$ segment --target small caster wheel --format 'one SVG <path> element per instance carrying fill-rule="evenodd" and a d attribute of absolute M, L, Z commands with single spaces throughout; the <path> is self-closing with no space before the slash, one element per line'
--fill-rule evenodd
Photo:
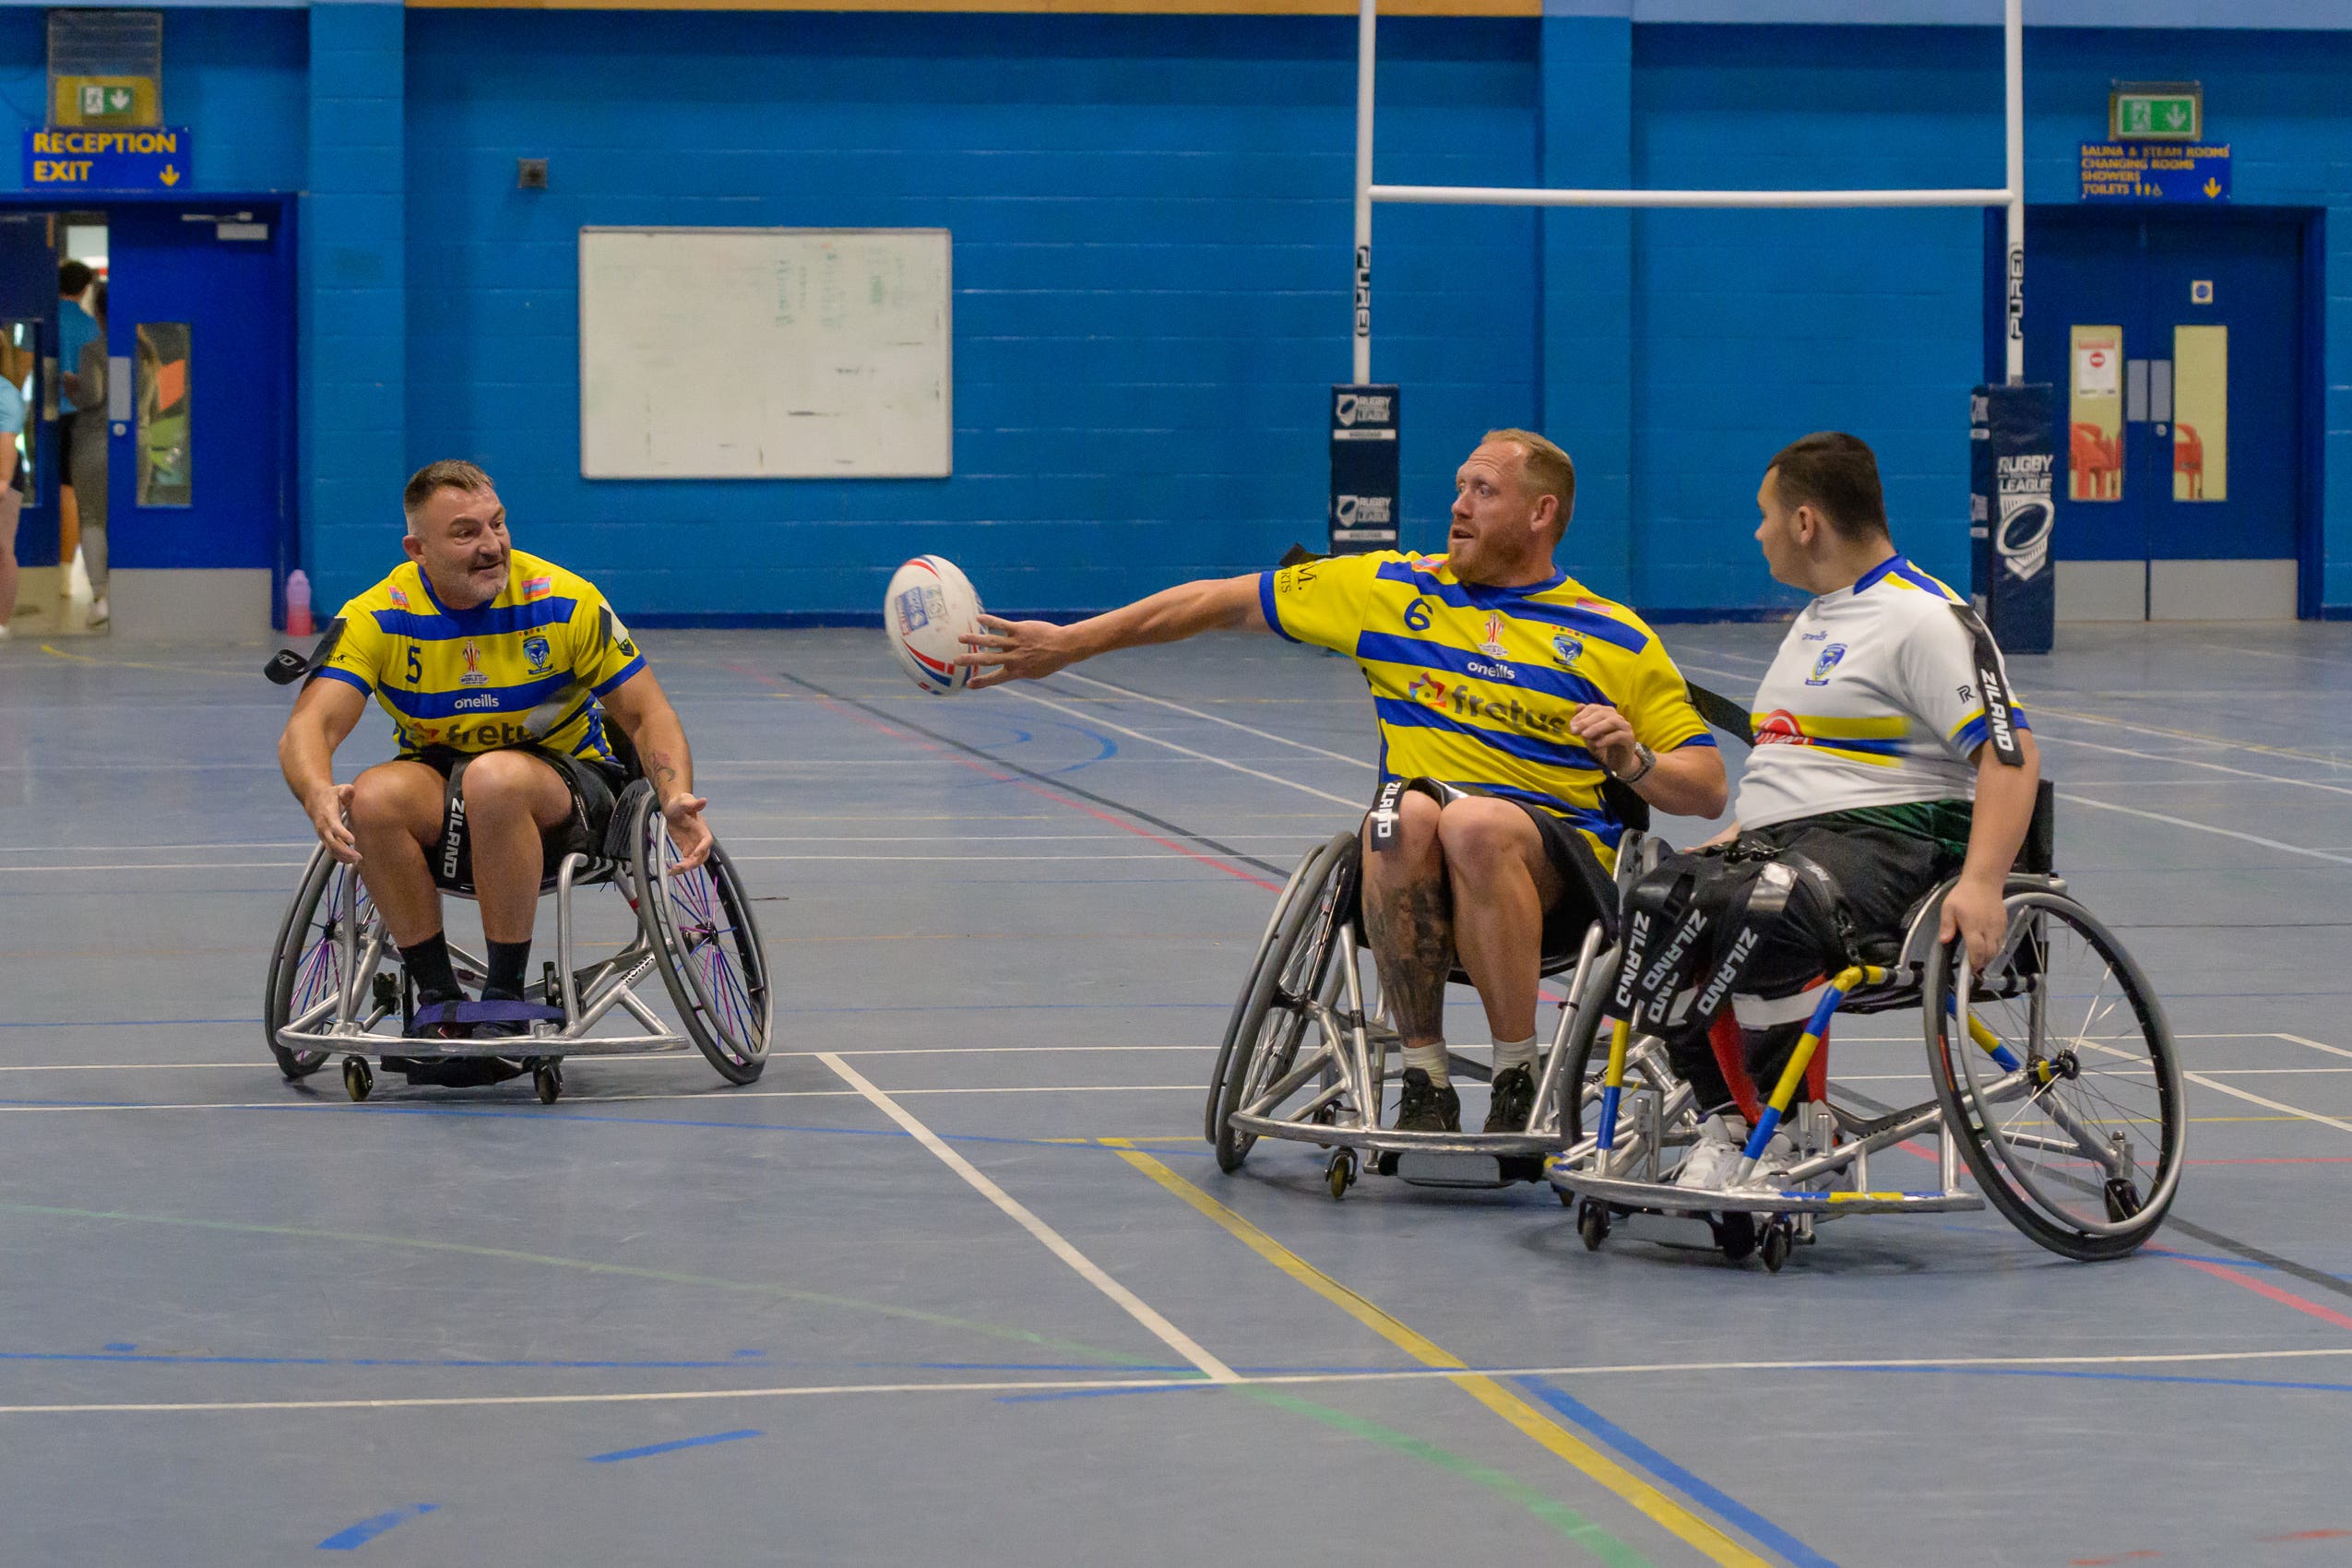
<path fill-rule="evenodd" d="M 1792 1246 L 1792 1232 L 1786 1221 L 1775 1221 L 1767 1227 L 1761 1240 L 1761 1253 L 1767 1271 L 1774 1274 L 1780 1272 L 1788 1261 Z"/>
<path fill-rule="evenodd" d="M 2106 1210 L 2110 1222 L 2120 1224 L 2126 1222 L 2141 1210 L 2143 1201 L 2135 1184 L 2125 1178 L 2108 1178 L 2104 1184 L 2104 1195 Z"/>
<path fill-rule="evenodd" d="M 342 1063 L 342 1077 L 349 1098 L 355 1102 L 363 1102 L 370 1097 L 374 1084 L 374 1075 L 368 1063 L 362 1056 L 348 1055 Z"/>
<path fill-rule="evenodd" d="M 563 1091 L 563 1079 L 560 1061 L 548 1058 L 537 1063 L 532 1073 L 534 1089 L 540 1103 L 552 1105 L 557 1101 Z"/>
<path fill-rule="evenodd" d="M 1396 1175 L 1399 1166 L 1399 1156 L 1394 1152 L 1382 1152 L 1375 1157 L 1374 1169 L 1380 1175 L 1392 1176 Z"/>
<path fill-rule="evenodd" d="M 1587 1251 L 1598 1251 L 1609 1236 L 1611 1227 L 1610 1215 L 1605 1206 L 1595 1200 L 1586 1199 L 1578 1209 L 1577 1229 Z"/>
<path fill-rule="evenodd" d="M 1344 1148 L 1334 1152 L 1328 1162 L 1326 1171 L 1326 1183 L 1332 1197 L 1336 1200 L 1343 1198 L 1347 1191 L 1356 1181 L 1356 1161 L 1352 1151 Z"/>
<path fill-rule="evenodd" d="M 1735 1211 L 1724 1214 L 1716 1226 L 1716 1238 L 1718 1248 L 1727 1262 L 1740 1264 L 1757 1251 L 1758 1236 L 1753 1216 L 1745 1212 Z"/>
<path fill-rule="evenodd" d="M 1566 1188 L 1555 1187 L 1555 1194 L 1562 1206 L 1573 1209 L 1577 1206 L 1577 1195 Z"/>
<path fill-rule="evenodd" d="M 394 976 L 387 972 L 379 972 L 374 978 L 373 985 L 373 998 L 375 1005 L 387 1015 L 399 1007 L 399 996 L 398 985 Z"/>

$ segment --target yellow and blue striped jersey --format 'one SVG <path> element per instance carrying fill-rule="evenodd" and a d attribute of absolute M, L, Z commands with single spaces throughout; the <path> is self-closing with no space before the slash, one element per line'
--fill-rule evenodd
<path fill-rule="evenodd" d="M 514 550 L 505 588 L 490 604 L 455 611 L 441 604 L 416 562 L 408 562 L 341 608 L 344 630 L 317 676 L 341 681 L 374 696 L 395 720 L 402 756 L 413 756 L 431 745 L 473 753 L 531 744 L 607 763 L 615 760 L 595 702 L 644 669 L 644 657 L 589 581 L 541 559 Z"/>
<path fill-rule="evenodd" d="M 1604 864 L 1610 864 L 1623 827 L 1606 810 L 1601 764 L 1568 729 L 1573 716 L 1586 702 L 1614 706 L 1656 752 L 1716 743 L 1690 701 L 1683 678 L 1654 634 L 1635 614 L 1561 574 L 1531 587 L 1502 588 L 1458 583 L 1443 557 L 1382 552 L 1305 562 L 1265 573 L 1260 577 L 1260 606 L 1267 624 L 1287 638 L 1335 649 L 1356 659 L 1371 688 L 1381 732 L 1383 778 L 1425 777 L 1468 785 L 1562 815 L 1593 840 Z"/>

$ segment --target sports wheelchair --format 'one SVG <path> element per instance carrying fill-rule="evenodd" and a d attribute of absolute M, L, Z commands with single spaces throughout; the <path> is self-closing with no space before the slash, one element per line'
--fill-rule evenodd
<path fill-rule="evenodd" d="M 378 1065 L 411 1073 L 415 1081 L 486 1085 L 529 1073 L 540 1102 L 552 1104 L 562 1094 L 566 1058 L 659 1053 L 696 1049 L 730 1084 L 749 1085 L 766 1067 L 774 1003 L 750 897 L 723 848 L 714 843 L 703 866 L 676 874 L 677 849 L 650 785 L 624 747 L 629 777 L 594 853 L 565 853 L 540 886 L 556 899 L 556 955 L 520 1002 L 467 1002 L 418 1006 L 413 988 L 356 868 L 338 863 L 323 844 L 314 850 L 271 950 L 264 1008 L 265 1039 L 288 1080 L 306 1078 L 340 1054 L 344 1088 L 354 1102 L 369 1099 Z M 583 965 L 576 943 L 574 895 L 604 883 L 616 886 L 633 909 L 633 934 L 617 953 Z M 424 1022 L 524 1028 L 523 1035 L 447 1039 L 409 1037 L 422 1016 Z M 679 1017 L 673 1030 L 635 989 L 657 970 Z M 452 967 L 460 980 L 478 988 L 488 973 L 482 960 L 451 942 Z M 616 1008 L 636 1026 L 636 1032 L 596 1032 Z M 445 895 L 469 897 L 469 890 L 442 883 Z"/>
<path fill-rule="evenodd" d="M 1728 1013 L 1718 1018 L 1713 1046 L 1752 1130 L 1732 1178 L 1719 1189 L 1671 1185 L 1681 1157 L 1701 1135 L 1692 1090 L 1670 1070 L 1663 1040 L 1617 1017 L 1569 1039 L 1564 1075 L 1598 1083 L 1598 1095 L 1562 1097 L 1564 1149 L 1545 1170 L 1590 1250 L 1598 1250 L 1619 1220 L 1639 1215 L 1705 1220 L 1727 1260 L 1756 1254 L 1776 1274 L 1823 1221 L 1858 1214 L 1995 1209 L 2037 1243 L 2071 1259 L 2092 1261 L 2129 1255 L 2156 1229 L 2175 1194 L 2182 1168 L 2186 1116 L 2182 1071 L 2165 1014 L 2141 968 L 2052 870 L 2051 786 L 2042 783 L 2027 843 L 2005 885 L 2007 926 L 2001 948 L 1976 976 L 1957 943 L 1936 941 L 1948 880 L 1912 908 L 1902 940 L 1891 950 L 1863 951 L 1826 978 L 1786 1070 L 1770 1088 L 1748 1082 Z M 1906 1106 L 1883 1104 L 1828 1073 L 1832 1018 L 1913 1012 L 1920 1021 L 1932 1098 Z M 1892 1151 L 1935 1165 L 1931 1183 L 1882 1185 L 1872 1160 Z M 1781 1169 L 1759 1166 L 1777 1131 L 1790 1133 L 1795 1157 Z M 1627 849 L 1625 878 L 1635 881 L 1659 857 L 1655 843 Z M 1702 705 L 1710 720 L 1747 742 L 1744 713 L 1736 728 L 1716 717 L 1727 706 Z"/>
<path fill-rule="evenodd" d="M 1562 1103 L 1599 1090 L 1573 1067 L 1573 1042 L 1594 1035 L 1614 968 L 1619 886 L 1589 854 L 1577 868 L 1590 906 L 1599 912 L 1574 947 L 1542 954 L 1541 974 L 1567 984 L 1553 1036 L 1535 1064 L 1536 1092 L 1526 1125 L 1511 1133 L 1400 1131 L 1382 1125 L 1391 1052 L 1402 1044 L 1363 973 L 1362 843 L 1360 832 L 1337 834 L 1305 855 L 1278 898 L 1224 1032 L 1207 1094 L 1204 1129 L 1223 1171 L 1237 1171 L 1262 1135 L 1328 1148 L 1324 1180 L 1334 1199 L 1344 1197 L 1367 1158 L 1375 1171 L 1430 1187 L 1492 1187 L 1543 1179 L 1544 1157 L 1567 1147 L 1579 1123 Z M 1647 806 L 1637 794 L 1611 781 L 1603 789 L 1616 820 L 1646 826 Z M 1450 1052 L 1449 1073 L 1481 1082 L 1492 1076 L 1489 1064 Z M 1467 985 L 1469 977 L 1456 967 L 1449 981 Z"/>

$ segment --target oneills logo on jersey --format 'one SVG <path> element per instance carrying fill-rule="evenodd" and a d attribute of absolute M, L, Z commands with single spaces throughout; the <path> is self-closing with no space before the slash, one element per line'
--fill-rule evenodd
<path fill-rule="evenodd" d="M 1479 646 L 1481 649 L 1491 657 L 1498 659 L 1505 657 L 1507 651 L 1502 640 L 1504 629 L 1504 620 L 1500 614 L 1489 613 L 1485 623 L 1483 639 Z"/>
<path fill-rule="evenodd" d="M 489 677 L 481 669 L 481 656 L 477 645 L 470 637 L 462 645 L 461 657 L 466 671 L 460 676 L 460 685 L 476 686 L 487 684 Z"/>

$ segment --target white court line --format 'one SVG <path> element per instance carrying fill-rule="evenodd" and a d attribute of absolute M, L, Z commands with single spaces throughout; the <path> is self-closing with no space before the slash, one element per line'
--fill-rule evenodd
<path fill-rule="evenodd" d="M 1054 854 L 1029 853 L 939 854 L 781 854 L 733 855 L 740 862 L 802 862 L 823 861 L 878 862 L 947 862 L 1114 861 L 1157 860 L 1189 860 L 1194 857 L 1168 851 L 1142 852 Z M 238 871 L 306 866 L 307 861 L 245 861 L 208 862 L 164 862 L 39 865 L 0 865 L 0 873 L 56 873 L 172 870 Z"/>
<path fill-rule="evenodd" d="M 2099 1366 L 2189 1366 L 2239 1362 L 2327 1360 L 2352 1357 L 2352 1346 L 2149 1354 L 1636 1363 L 1509 1368 L 1420 1368 L 1376 1372 L 1240 1374 L 1209 1380 L 1178 1377 L 907 1382 L 613 1393 L 250 1401 L 108 1402 L 0 1405 L 0 1415 L 216 1413 L 560 1406 L 720 1401 L 844 1396 L 1047 1393 L 1068 1391 L 1160 1390 L 1431 1382 L 1466 1378 L 1572 1378 L 1693 1373 L 1847 1372 Z"/>
<path fill-rule="evenodd" d="M 1237 1381 L 1239 1375 L 1097 1265 L 1027 1207 L 1021 1205 L 910 1113 L 833 1052 L 826 1052 L 818 1059 L 1052 1253 L 1212 1381 L 1228 1384 Z"/>
<path fill-rule="evenodd" d="M 1360 757 L 1338 753 L 1154 695 L 1134 691 L 1071 671 L 1061 671 L 1064 677 L 1104 688 L 1129 699 L 1146 702 L 1198 719 L 1226 726 L 1263 739 L 1269 740 L 1368 770 L 1377 770 L 1376 765 Z"/>
<path fill-rule="evenodd" d="M 233 871 L 262 869 L 301 868 L 308 864 L 308 860 L 279 861 L 250 861 L 202 862 L 149 862 L 26 866 L 22 865 L 0 866 L 0 873 L 76 873 L 172 870 Z"/>
<path fill-rule="evenodd" d="M 571 1103 L 579 1107 L 684 1100 L 723 1104 L 739 1100 L 774 1099 L 857 1098 L 863 1090 L 760 1090 L 745 1088 L 574 1097 Z M 304 1109 L 303 1101 L 280 1100 L 248 1102 L 168 1102 L 105 1104 L 0 1104 L 0 1114 L 86 1113 L 209 1111 L 230 1109 Z M 1022 1086 L 901 1088 L 890 1092 L 904 1096 L 1123 1093 L 1202 1093 L 1203 1085 L 1196 1083 L 1165 1085 Z M 398 1108 L 468 1109 L 493 1110 L 511 1109 L 525 1102 L 440 1099 L 386 1102 Z M 745 1129 L 757 1130 L 762 1123 L 744 1123 Z M 820 1060 L 834 1053 L 818 1052 Z"/>
<path fill-rule="evenodd" d="M 947 1055 L 1111 1052 L 1208 1051 L 1220 1049 L 1213 1044 L 1147 1044 L 1138 1045 L 1019 1046 L 932 1048 L 843 1048 L 835 1052 L 843 1056 Z M 252 1070 L 266 1064 L 250 1059 L 233 1062 L 148 1063 L 132 1062 L 10 1064 L 0 1065 L 0 1073 L 205 1070 Z M 576 1062 L 594 1061 L 598 1066 L 627 1064 L 666 1065 L 691 1059 L 684 1051 L 647 1052 L 635 1054 L 575 1058 Z M 826 1051 L 769 1051 L 768 1060 L 819 1057 Z"/>
<path fill-rule="evenodd" d="M 2184 1071 L 2183 1078 L 2205 1087 L 2245 1101 L 2352 1134 L 2352 1122 L 2328 1116 L 2270 1099 L 2216 1081 L 2201 1072 Z"/>
<path fill-rule="evenodd" d="M 2256 835 L 2202 823 L 2180 817 L 2102 801 L 2061 790 L 2057 792 L 2057 798 L 2067 802 L 2125 814 L 2234 839 L 2280 851 L 2345 865 L 2352 865 L 2352 857 L 2299 846 Z"/>
<path fill-rule="evenodd" d="M 2352 1058 L 2352 1050 L 2328 1044 L 2299 1035 L 2285 1033 L 2275 1033 L 2268 1038 L 2275 1038 L 2341 1057 Z M 2180 1037 L 2185 1038 L 2202 1038 L 2198 1037 Z"/>
<path fill-rule="evenodd" d="M 1092 725 L 1112 730 L 1130 737 L 1273 784 L 1277 784 L 1360 812 L 1363 802 L 1334 794 L 1282 777 L 1260 771 L 1229 760 L 1111 722 L 1101 718 L 1051 700 L 1013 685 L 1005 688 L 1007 693 Z"/>
<path fill-rule="evenodd" d="M 2218 773 L 2240 778 L 2304 788 L 2352 797 L 2352 787 L 2264 773 L 2183 756 L 2171 756 L 2053 734 L 2043 738 L 2058 744 L 2083 748 L 2110 754 L 2152 761 Z M 2181 784 L 2187 781 L 2164 781 Z"/>

